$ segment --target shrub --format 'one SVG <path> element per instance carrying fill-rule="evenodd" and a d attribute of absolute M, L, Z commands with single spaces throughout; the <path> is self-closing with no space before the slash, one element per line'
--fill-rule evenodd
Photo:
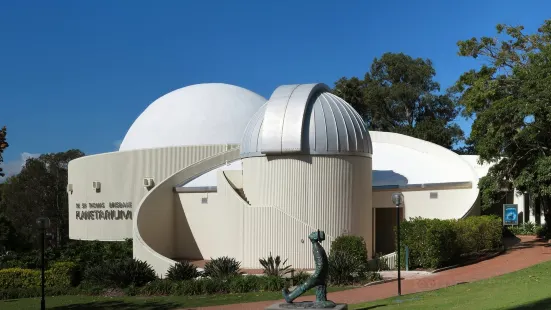
<path fill-rule="evenodd" d="M 252 275 L 247 276 L 243 276 L 232 278 L 229 284 L 229 289 L 231 293 L 244 293 L 256 291 L 260 290 L 261 284 L 265 277 L 260 277 Z"/>
<path fill-rule="evenodd" d="M 36 270 L 17 268 L 0 269 L 0 289 L 6 289 L 10 288 L 19 289 L 29 289 L 41 286 L 41 270 Z M 63 263 L 57 263 L 53 264 L 51 269 L 45 271 L 45 287 L 65 287 L 76 286 L 79 280 L 77 272 L 76 264 L 69 262 L 65 262 Z"/>
<path fill-rule="evenodd" d="M 132 239 L 128 239 L 122 242 L 118 241 L 103 242 L 105 241 L 86 241 L 74 240 L 70 241 L 62 247 L 50 248 L 45 249 L 45 260 L 48 265 L 46 266 L 47 270 L 54 262 L 60 262 L 71 261 L 76 263 L 81 271 L 85 271 L 88 267 L 93 266 L 100 262 L 108 260 L 132 259 Z M 9 252 L 0 256 L 0 269 L 11 268 L 36 269 L 40 269 L 40 250 L 31 250 L 24 252 Z"/>
<path fill-rule="evenodd" d="M 196 280 L 189 280 L 177 282 L 174 288 L 173 294 L 189 296 L 205 294 L 203 292 L 203 288 L 202 281 L 205 279 L 198 279 Z"/>
<path fill-rule="evenodd" d="M 287 259 L 281 263 L 281 259 L 279 255 L 273 258 L 271 252 L 267 259 L 262 258 L 258 260 L 263 267 L 263 273 L 268 276 L 275 276 L 282 277 L 288 273 L 292 272 L 291 265 L 286 265 Z"/>
<path fill-rule="evenodd" d="M 330 253 L 339 252 L 344 252 L 356 263 L 358 267 L 358 271 L 366 271 L 368 262 L 368 254 L 366 245 L 365 240 L 360 236 L 346 235 L 337 237 L 331 244 Z"/>
<path fill-rule="evenodd" d="M 534 223 L 530 222 L 526 222 L 521 224 L 517 226 L 508 226 L 507 229 L 513 233 L 515 235 L 535 235 L 539 237 L 542 237 L 542 233 L 545 229 L 544 226 L 534 224 Z"/>
<path fill-rule="evenodd" d="M 169 268 L 166 277 L 170 280 L 176 281 L 180 281 L 194 279 L 200 276 L 200 273 L 194 265 L 189 262 L 185 261 L 186 262 L 179 262 Z"/>
<path fill-rule="evenodd" d="M 230 283 L 228 280 L 222 280 L 219 278 L 205 278 L 200 280 L 201 288 L 203 294 L 224 294 L 229 293 L 229 289 Z"/>
<path fill-rule="evenodd" d="M 204 269 L 204 276 L 216 279 L 224 279 L 235 276 L 241 275 L 240 268 L 240 262 L 239 262 L 233 258 L 225 257 L 221 257 L 212 260 L 206 263 Z"/>
<path fill-rule="evenodd" d="M 139 290 L 139 293 L 146 296 L 151 296 L 160 295 L 165 296 L 173 294 L 176 290 L 176 282 L 166 279 L 161 279 L 163 280 L 158 279 L 148 283 Z"/>
<path fill-rule="evenodd" d="M 409 262 L 411 267 L 436 268 L 449 265 L 456 262 L 459 257 L 459 249 L 456 241 L 457 235 L 455 227 L 455 221 L 451 220 L 428 219 L 416 218 L 409 221 L 403 221 L 400 232 L 401 236 L 401 262 L 405 262 L 405 245 L 409 246 Z"/>
<path fill-rule="evenodd" d="M 367 283 L 368 282 L 372 282 L 379 281 L 383 280 L 383 278 L 381 274 L 377 272 L 368 272 L 365 279 Z"/>
<path fill-rule="evenodd" d="M 479 252 L 484 250 L 495 249 L 502 245 L 502 220 L 498 216 L 492 215 L 490 216 L 474 216 L 459 220 L 456 222 L 457 228 L 458 244 L 461 254 Z"/>
<path fill-rule="evenodd" d="M 89 267 L 97 266 L 98 262 L 132 259 L 132 239 L 127 239 L 124 241 L 81 241 L 75 240 L 68 243 L 61 251 L 60 256 L 55 260 L 61 260 L 72 261 L 78 264 L 84 273 Z"/>
<path fill-rule="evenodd" d="M 401 226 L 401 261 L 404 267 L 405 261 L 405 245 L 409 246 L 409 262 L 411 268 L 436 268 L 453 265 L 461 260 L 461 255 L 486 250 L 496 249 L 502 246 L 502 230 L 501 219 L 496 216 L 474 216 L 463 219 L 457 220 L 447 220 L 414 218 L 403 222 Z"/>
<path fill-rule="evenodd" d="M 311 275 L 306 272 L 301 270 L 301 271 L 298 272 L 294 274 L 293 278 L 292 276 L 293 282 L 293 284 L 296 285 L 300 284 L 306 281 L 310 276 Z"/>
<path fill-rule="evenodd" d="M 50 276 L 50 280 L 53 286 L 63 287 L 76 286 L 80 283 L 81 278 L 80 271 L 76 263 L 72 262 L 55 262 L 49 270 Z"/>
<path fill-rule="evenodd" d="M 266 291 L 280 291 L 284 288 L 286 287 L 286 283 L 285 279 L 282 278 L 277 276 L 267 276 L 263 277 L 259 277 L 261 278 L 259 290 Z"/>
<path fill-rule="evenodd" d="M 83 279 L 91 283 L 100 285 L 102 284 L 118 288 L 124 288 L 132 285 L 138 287 L 140 287 L 156 279 L 157 278 L 153 269 L 148 263 L 134 259 L 123 259 L 125 260 L 108 261 L 103 264 L 98 265 L 88 268 Z"/>
<path fill-rule="evenodd" d="M 377 271 L 390 270 L 389 264 L 388 263 L 388 259 L 383 256 L 380 252 L 373 257 L 373 259 L 368 262 L 368 270 L 371 271 Z"/>
<path fill-rule="evenodd" d="M 329 279 L 330 283 L 337 285 L 341 285 L 353 283 L 357 277 L 358 271 L 358 266 L 355 260 L 352 255 L 348 255 L 346 252 L 340 251 L 333 251 L 329 257 Z"/>
<path fill-rule="evenodd" d="M 11 289 L 9 288 L 18 289 L 23 288 L 27 289 L 30 288 L 39 287 L 41 283 L 41 275 L 39 270 L 35 270 L 18 268 L 9 268 L 0 270 L 0 288 L 3 289 Z"/>
<path fill-rule="evenodd" d="M 545 223 L 542 225 L 536 225 L 535 231 L 537 237 L 547 239 L 551 239 L 551 232 L 548 227 L 548 225 L 549 224 Z"/>
<path fill-rule="evenodd" d="M 365 277 L 368 270 L 368 255 L 365 242 L 362 236 L 338 236 L 332 243 L 329 258 L 329 278 L 330 282 L 336 285 L 344 285 L 361 282 Z"/>

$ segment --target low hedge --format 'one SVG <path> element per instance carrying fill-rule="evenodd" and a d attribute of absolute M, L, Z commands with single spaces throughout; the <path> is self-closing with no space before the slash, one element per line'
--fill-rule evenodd
<path fill-rule="evenodd" d="M 497 216 L 473 216 L 455 221 L 457 233 L 459 249 L 461 253 L 472 253 L 490 249 L 494 249 L 499 248 L 502 244 L 502 220 Z"/>
<path fill-rule="evenodd" d="M 262 276 L 249 275 L 245 276 L 236 276 L 223 280 L 207 278 L 203 278 L 195 280 L 175 281 L 171 281 L 166 279 L 153 281 L 136 291 L 137 294 L 148 296 L 167 295 L 187 295 L 185 296 L 237 293 L 241 293 L 265 291 L 280 291 L 284 288 L 289 286 L 288 282 L 284 279 L 276 276 Z"/>
<path fill-rule="evenodd" d="M 405 268 L 405 245 L 409 247 L 409 267 L 413 269 L 420 268 L 433 269 L 453 265 L 461 261 L 462 255 L 495 249 L 502 247 L 502 223 L 500 218 L 496 216 L 475 216 L 457 220 L 447 220 L 415 218 L 402 222 L 400 231 L 401 247 L 401 265 Z"/>
<path fill-rule="evenodd" d="M 41 283 L 41 270 L 16 268 L 0 269 L 0 290 L 9 289 L 30 289 L 40 287 Z M 78 285 L 78 269 L 76 264 L 71 262 L 57 262 L 59 263 L 54 263 L 50 269 L 45 271 L 45 285 L 48 287 L 68 287 Z"/>
<path fill-rule="evenodd" d="M 222 281 L 217 279 L 203 278 L 195 280 L 173 281 L 166 279 L 159 279 L 148 283 L 142 287 L 130 286 L 122 289 L 117 290 L 127 296 L 156 296 L 179 295 L 189 296 L 253 292 L 268 291 L 279 292 L 284 288 L 289 286 L 289 282 L 285 279 L 273 276 L 258 276 L 251 275 L 247 276 L 236 276 Z M 84 283 L 78 287 L 46 287 L 45 292 L 47 296 L 72 295 L 102 295 L 114 290 L 91 285 L 88 283 Z M 11 287 L 6 289 L 0 289 L 0 300 L 37 297 L 41 296 L 41 292 L 40 287 L 23 288 L 21 287 Z"/>

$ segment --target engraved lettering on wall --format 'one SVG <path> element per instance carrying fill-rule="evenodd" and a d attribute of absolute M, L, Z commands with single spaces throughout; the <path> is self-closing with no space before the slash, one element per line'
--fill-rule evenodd
<path fill-rule="evenodd" d="M 132 202 L 110 202 L 106 203 L 103 202 L 99 203 L 76 203 L 76 220 L 132 220 Z M 87 210 L 81 210 L 83 209 L 89 209 Z"/>

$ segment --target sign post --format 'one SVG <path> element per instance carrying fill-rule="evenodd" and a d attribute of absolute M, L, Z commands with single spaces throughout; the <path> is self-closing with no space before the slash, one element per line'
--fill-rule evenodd
<path fill-rule="evenodd" d="M 503 207 L 503 224 L 506 225 L 518 225 L 518 205 L 516 204 L 504 204 Z"/>

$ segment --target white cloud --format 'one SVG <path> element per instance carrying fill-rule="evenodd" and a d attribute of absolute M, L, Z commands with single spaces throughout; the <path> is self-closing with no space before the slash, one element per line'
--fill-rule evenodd
<path fill-rule="evenodd" d="M 1 164 L 0 164 L 3 169 L 4 177 L 0 177 L 0 183 L 4 182 L 7 177 L 15 175 L 19 173 L 22 169 L 25 164 L 27 159 L 32 158 L 36 158 L 40 156 L 40 154 L 34 154 L 26 152 L 23 152 L 20 157 L 19 159 L 14 160 L 5 162 Z"/>

